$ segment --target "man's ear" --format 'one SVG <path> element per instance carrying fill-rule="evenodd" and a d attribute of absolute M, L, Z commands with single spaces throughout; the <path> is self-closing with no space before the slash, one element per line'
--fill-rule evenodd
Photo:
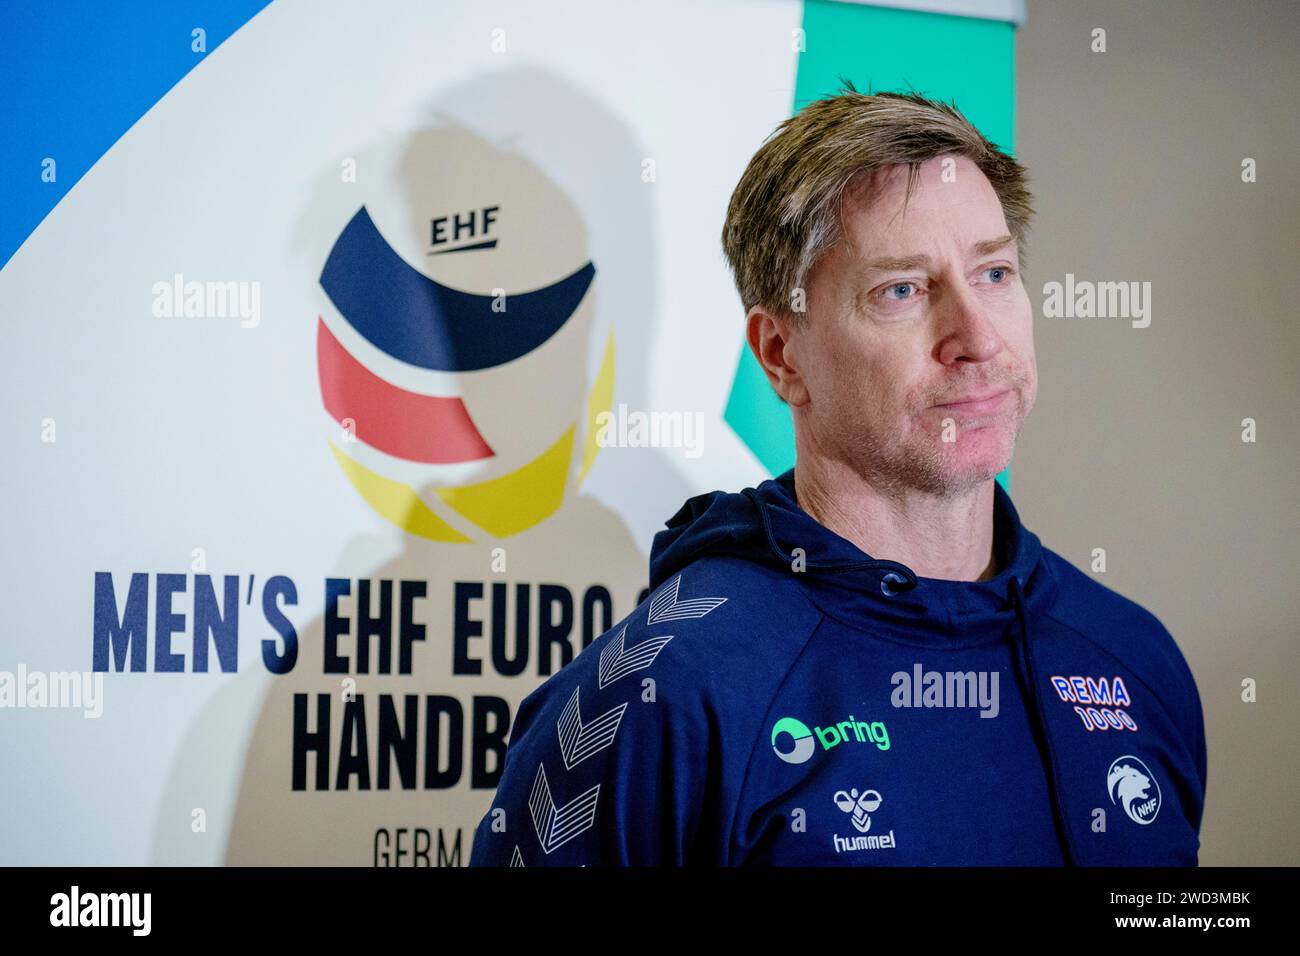
<path fill-rule="evenodd" d="M 770 312 L 760 306 L 755 306 L 748 313 L 746 333 L 749 346 L 779 398 L 787 404 L 797 406 L 804 404 L 808 401 L 807 389 L 798 368 L 799 347 L 797 338 L 800 334 L 789 317 Z"/>

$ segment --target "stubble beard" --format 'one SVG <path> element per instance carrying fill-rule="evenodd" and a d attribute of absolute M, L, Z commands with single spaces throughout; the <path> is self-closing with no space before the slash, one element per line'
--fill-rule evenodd
<path fill-rule="evenodd" d="M 973 466 L 958 466 L 955 462 L 961 440 L 961 420 L 954 416 L 958 428 L 956 443 L 942 442 L 942 424 L 934 431 L 914 427 L 900 441 L 868 429 L 857 428 L 840 435 L 843 459 L 873 488 L 889 497 L 898 498 L 918 492 L 940 498 L 956 498 L 970 494 L 1002 471 L 1009 462 L 1014 446 L 1028 414 L 1019 392 L 1015 392 L 1016 407 L 1006 454 L 997 456 L 1006 460 L 993 464 Z M 978 419 L 965 427 L 971 431 L 980 424 Z M 985 423 L 1005 431 L 1008 426 Z M 1006 419 L 1006 413 L 995 417 Z"/>

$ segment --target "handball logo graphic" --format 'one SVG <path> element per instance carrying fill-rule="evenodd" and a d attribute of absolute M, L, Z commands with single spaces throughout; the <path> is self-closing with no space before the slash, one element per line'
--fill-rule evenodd
<path fill-rule="evenodd" d="M 1119 758 L 1112 763 L 1107 774 L 1107 783 L 1112 802 L 1120 804 L 1129 818 L 1140 825 L 1150 824 L 1155 818 L 1161 805 L 1160 790 L 1154 776 L 1142 761 L 1132 755 Z"/>
<path fill-rule="evenodd" d="M 883 798 L 877 791 L 869 789 L 860 792 L 855 788 L 847 792 L 842 790 L 836 792 L 833 799 L 837 807 L 850 815 L 854 826 L 859 832 L 865 834 L 870 830 L 871 824 L 870 814 L 878 809 L 883 802 Z"/>
<path fill-rule="evenodd" d="M 378 186 L 359 189 L 350 209 L 338 211 L 339 231 L 318 277 L 324 295 L 316 326 L 316 365 L 332 455 L 353 487 L 375 512 L 410 534 L 433 541 L 464 542 L 514 535 L 533 527 L 560 508 L 568 487 L 583 480 L 598 450 L 594 420 L 612 405 L 614 361 L 612 330 L 588 375 L 595 269 L 585 252 L 585 229 L 573 206 L 546 177 L 518 153 L 499 149 L 463 129 L 427 130 L 356 162 Z"/>
<path fill-rule="evenodd" d="M 815 748 L 815 743 L 812 732 L 804 723 L 794 717 L 784 717 L 776 722 L 771 733 L 771 743 L 774 753 L 785 762 L 792 764 L 800 764 L 810 760 Z M 778 744 L 779 738 L 784 735 L 790 737 L 794 746 L 788 750 L 782 750 Z"/>

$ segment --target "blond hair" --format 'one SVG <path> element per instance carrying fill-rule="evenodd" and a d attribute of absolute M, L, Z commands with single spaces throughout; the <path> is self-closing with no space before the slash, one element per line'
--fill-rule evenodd
<path fill-rule="evenodd" d="M 860 93 L 842 77 L 842 92 L 813 102 L 779 125 L 754 154 L 730 198 L 721 240 L 746 314 L 756 305 L 804 325 L 807 314 L 791 307 L 795 291 L 805 289 L 809 272 L 843 237 L 842 199 L 850 184 L 891 165 L 909 165 L 907 194 L 909 198 L 922 162 L 949 153 L 967 157 L 985 174 L 999 198 L 1009 229 L 1023 256 L 1025 238 L 1033 212 L 1025 168 L 984 137 L 956 107 L 912 93 Z"/>

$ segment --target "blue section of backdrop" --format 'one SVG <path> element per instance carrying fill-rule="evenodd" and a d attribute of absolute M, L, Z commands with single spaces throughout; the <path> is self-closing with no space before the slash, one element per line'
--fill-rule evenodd
<path fill-rule="evenodd" d="M 268 4 L 270 0 L 125 0 L 109 3 L 80 0 L 34 0 L 6 5 L 0 35 L 0 220 L 0 268 L 7 262 L 61 199 L 136 121 L 216 48 Z M 55 160 L 56 181 L 46 183 L 41 176 L 45 159 Z M 205 52 L 193 51 L 194 29 L 205 30 Z"/>

